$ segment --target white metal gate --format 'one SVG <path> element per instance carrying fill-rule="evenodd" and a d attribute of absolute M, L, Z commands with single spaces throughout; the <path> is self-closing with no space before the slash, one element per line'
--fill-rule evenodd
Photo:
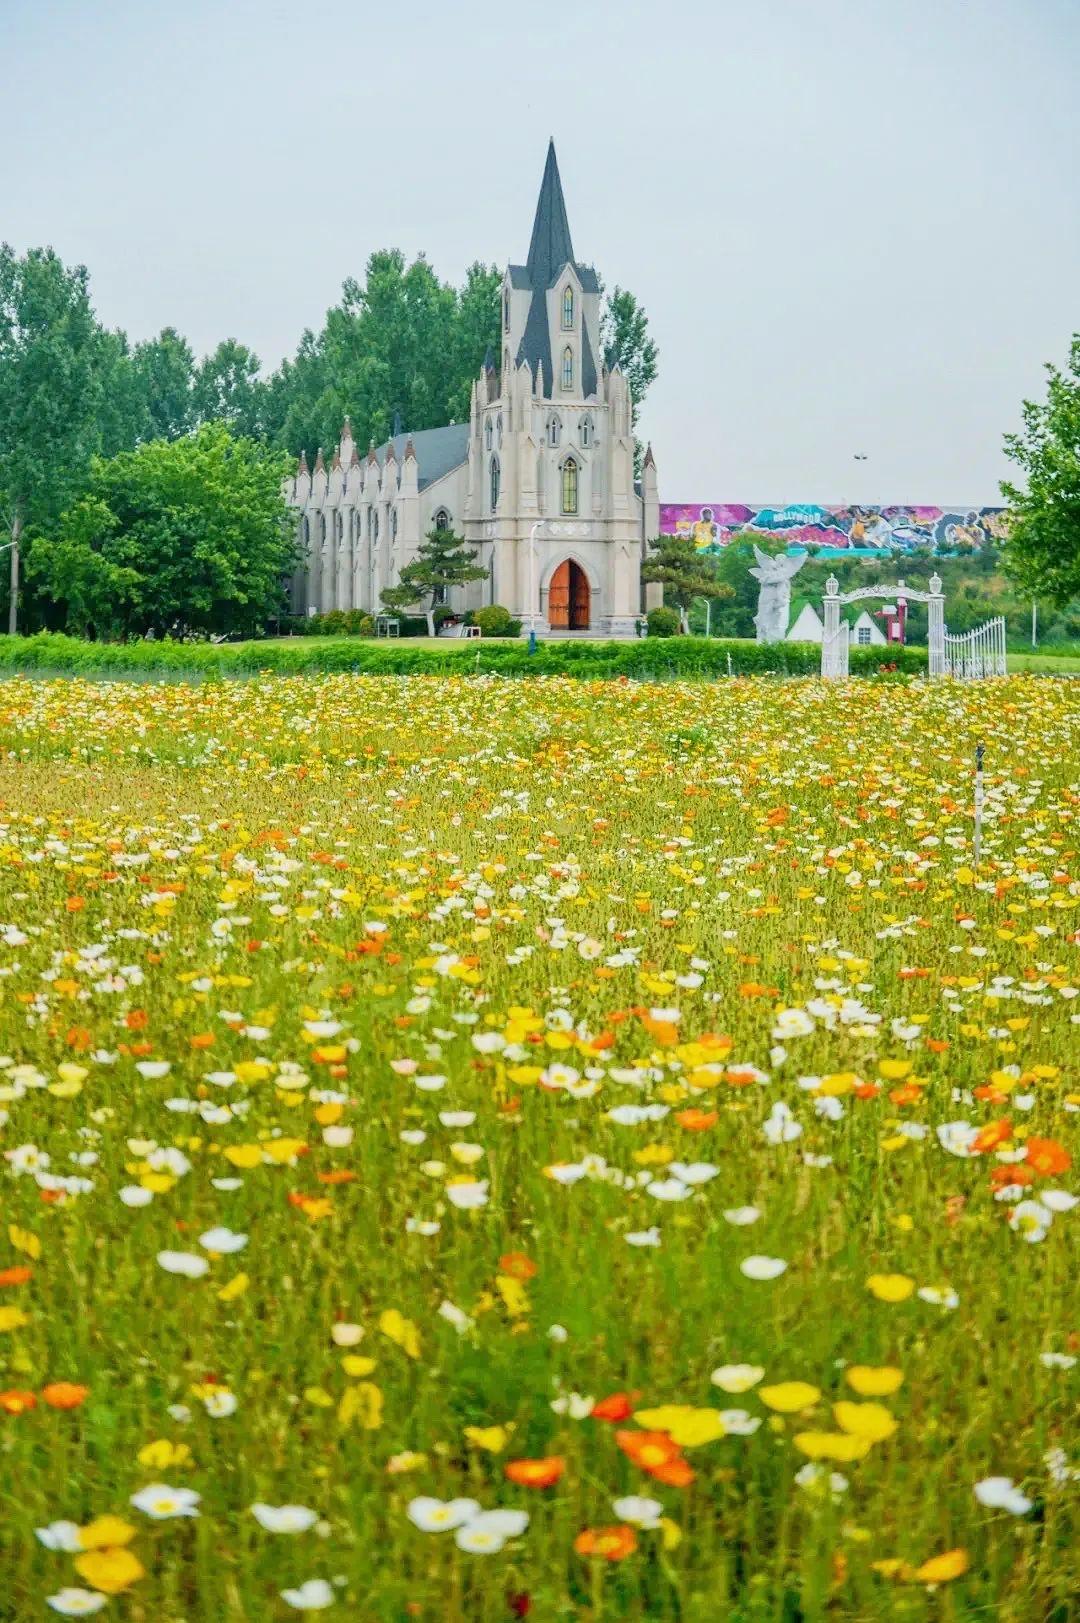
<path fill-rule="evenodd" d="M 1004 617 L 998 617 L 965 634 L 952 635 L 946 631 L 944 639 L 945 647 L 944 674 L 962 679 L 976 679 L 1007 674 L 1006 629 Z"/>

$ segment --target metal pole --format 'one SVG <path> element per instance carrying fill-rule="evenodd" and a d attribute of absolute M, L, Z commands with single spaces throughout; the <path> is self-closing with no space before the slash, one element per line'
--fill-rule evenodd
<path fill-rule="evenodd" d="M 20 516 L 16 513 L 10 545 L 10 591 L 8 635 L 16 635 L 17 629 L 19 578 L 21 521 Z"/>
<path fill-rule="evenodd" d="M 543 520 L 531 525 L 529 536 L 529 591 L 528 624 L 531 633 L 535 633 L 536 618 L 535 545 L 537 533 L 543 526 Z"/>
<path fill-rule="evenodd" d="M 976 746 L 975 755 L 974 827 L 973 853 L 975 870 L 978 870 L 981 860 L 981 847 L 983 800 L 983 767 L 984 745 L 980 743 Z"/>
<path fill-rule="evenodd" d="M 1032 608 L 1031 643 L 1033 649 L 1037 647 L 1037 601 L 1033 599 Z"/>

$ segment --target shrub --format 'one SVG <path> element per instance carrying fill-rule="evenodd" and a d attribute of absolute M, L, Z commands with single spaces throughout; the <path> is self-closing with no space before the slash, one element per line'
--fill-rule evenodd
<path fill-rule="evenodd" d="M 657 607 L 648 612 L 647 619 L 648 637 L 672 637 L 678 634 L 680 627 L 680 618 L 678 613 L 675 609 L 668 607 Z"/>
<path fill-rule="evenodd" d="M 513 618 L 510 613 L 503 605 L 495 604 L 477 609 L 471 616 L 471 622 L 480 627 L 483 636 L 504 638 L 519 636 L 521 629 L 521 621 Z"/>

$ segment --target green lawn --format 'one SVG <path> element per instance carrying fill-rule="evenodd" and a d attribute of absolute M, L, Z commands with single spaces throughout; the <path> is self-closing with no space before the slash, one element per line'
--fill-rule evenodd
<path fill-rule="evenodd" d="M 1080 675 L 1080 652 L 1073 654 L 1044 654 L 1036 651 L 1032 653 L 1008 653 L 1008 664 L 1010 673 L 1021 672 L 1030 672 L 1051 674 Z"/>

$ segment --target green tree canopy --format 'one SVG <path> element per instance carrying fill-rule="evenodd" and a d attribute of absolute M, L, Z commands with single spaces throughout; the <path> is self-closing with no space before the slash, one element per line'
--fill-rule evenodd
<path fill-rule="evenodd" d="M 282 610 L 284 584 L 295 563 L 292 524 L 280 491 L 288 459 L 249 439 L 234 437 L 225 426 L 214 422 L 176 441 L 156 440 L 92 465 L 88 488 L 61 517 L 54 538 L 35 540 L 27 565 L 43 589 L 66 606 L 68 629 L 101 637 L 154 634 L 217 633 L 255 629 Z"/>
<path fill-rule="evenodd" d="M 418 609 L 426 615 L 429 635 L 435 636 L 434 609 L 445 601 L 450 587 L 487 577 L 487 569 L 476 564 L 476 551 L 450 530 L 436 528 L 430 531 L 420 546 L 417 557 L 402 568 L 398 585 L 383 589 L 382 600 L 386 609 L 401 613 Z"/>
<path fill-rule="evenodd" d="M 617 361 L 629 384 L 631 395 L 633 425 L 637 423 L 639 412 L 649 387 L 656 377 L 658 369 L 658 348 L 649 333 L 646 313 L 633 294 L 617 286 L 604 302 L 601 318 L 601 343 L 607 365 Z"/>
<path fill-rule="evenodd" d="M 116 364 L 116 348 L 107 343 L 91 308 L 85 267 L 66 268 L 52 249 L 33 249 L 20 259 L 7 244 L 0 245 L 0 509 L 11 546 L 10 630 L 14 630 L 18 596 L 20 545 L 24 532 L 55 518 L 85 473 L 91 455 L 101 441 L 102 365 Z"/>
<path fill-rule="evenodd" d="M 1074 334 L 1065 371 L 1049 363 L 1046 368 L 1049 380 L 1045 402 L 1023 402 L 1023 433 L 1005 436 L 1005 453 L 1020 468 L 1024 483 L 1002 482 L 1001 491 L 1009 505 L 1009 529 L 1004 552 L 1007 573 L 1033 595 L 1062 606 L 1080 594 L 1080 334 Z"/>
<path fill-rule="evenodd" d="M 692 537 L 663 535 L 652 543 L 642 567 L 642 580 L 663 583 L 665 604 L 679 609 L 682 626 L 686 629 L 689 606 L 696 596 L 714 600 L 730 598 L 734 595 L 732 587 L 718 579 L 716 558 L 698 549 Z"/>
<path fill-rule="evenodd" d="M 143 409 L 143 419 L 137 439 L 165 438 L 174 439 L 188 432 L 194 421 L 193 398 L 194 355 L 189 344 L 173 327 L 165 327 L 157 337 L 136 344 L 132 356 L 132 368 Z"/>
<path fill-rule="evenodd" d="M 260 380 L 260 360 L 248 347 L 233 338 L 222 340 L 211 354 L 203 358 L 193 372 L 190 402 L 197 422 L 221 421 L 238 435 L 255 438 L 262 437 L 264 384 Z"/>

